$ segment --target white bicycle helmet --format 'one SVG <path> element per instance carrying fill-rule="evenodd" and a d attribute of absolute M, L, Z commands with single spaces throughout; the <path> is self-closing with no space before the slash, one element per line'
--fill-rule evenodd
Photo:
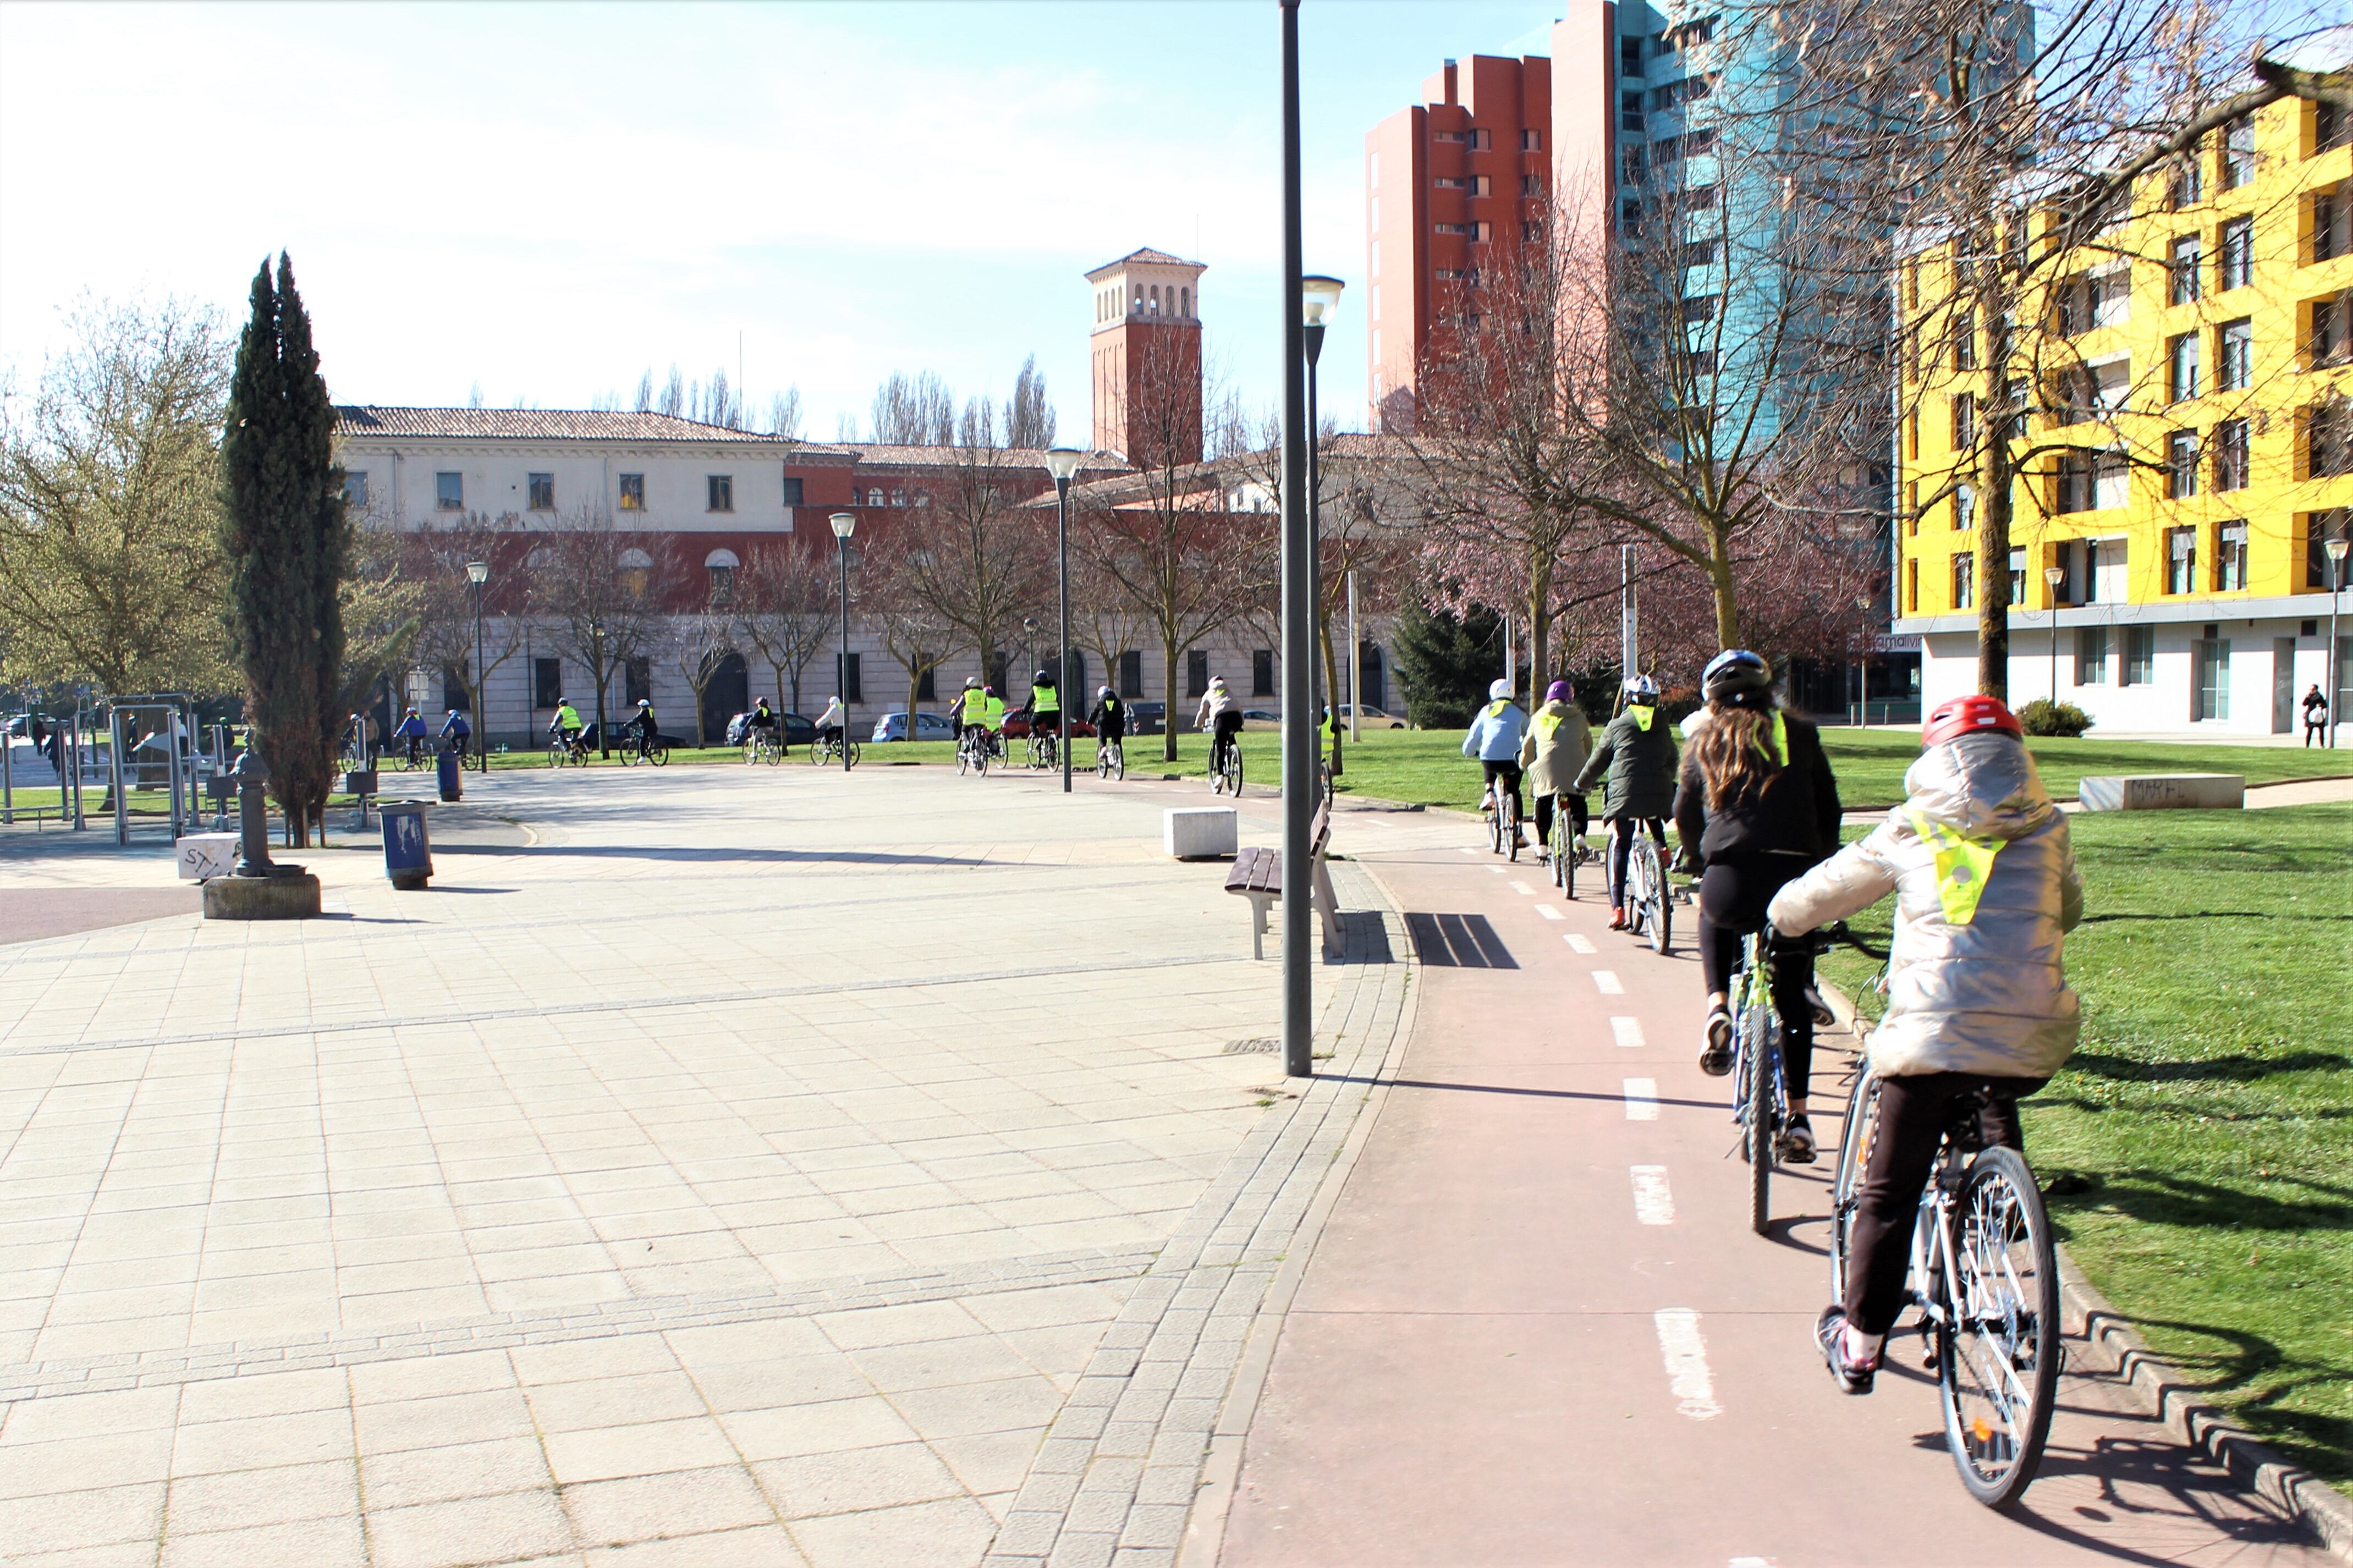
<path fill-rule="evenodd" d="M 1509 700 L 1514 694 L 1514 685 L 1510 679 L 1498 679 L 1491 683 L 1487 692 L 1491 700 Z"/>
<path fill-rule="evenodd" d="M 1659 696 L 1659 689 L 1654 679 L 1650 675 L 1639 673 L 1627 679 L 1622 685 L 1627 701 L 1655 705 Z"/>

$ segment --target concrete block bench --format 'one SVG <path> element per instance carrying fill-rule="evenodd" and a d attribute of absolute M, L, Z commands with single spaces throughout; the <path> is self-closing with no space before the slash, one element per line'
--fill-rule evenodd
<path fill-rule="evenodd" d="M 180 879 L 200 881 L 212 877 L 229 875 L 234 868 L 239 847 L 239 836 L 233 833 L 196 833 L 185 835 L 176 841 L 178 876 Z"/>
<path fill-rule="evenodd" d="M 2183 773 L 2084 776 L 2079 780 L 2078 797 L 2084 811 L 2123 811 L 2165 809 L 2242 809 L 2246 784 L 2242 775 L 2187 773 Z"/>
<path fill-rule="evenodd" d="M 1238 813 L 1231 808 L 1179 808 L 1164 812 L 1164 835 L 1166 853 L 1178 859 L 1223 858 L 1236 854 L 1239 843 Z"/>
<path fill-rule="evenodd" d="M 1251 903 L 1253 958 L 1262 961 L 1268 912 L 1282 896 L 1282 858 L 1279 850 L 1256 847 L 1239 850 L 1225 885 L 1227 892 L 1248 898 Z M 1340 948 L 1336 900 L 1324 863 L 1330 830 L 1330 807 L 1328 800 L 1317 810 L 1311 826 L 1312 864 L 1311 889 L 1321 929 L 1323 952 L 1327 961 L 1336 955 Z"/>

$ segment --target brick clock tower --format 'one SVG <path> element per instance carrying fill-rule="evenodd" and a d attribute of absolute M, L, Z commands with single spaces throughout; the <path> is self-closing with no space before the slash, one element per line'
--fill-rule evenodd
<path fill-rule="evenodd" d="M 1092 341 L 1092 446 L 1120 454 L 1140 467 L 1198 462 L 1203 452 L 1201 345 L 1198 280 L 1206 267 L 1145 247 L 1085 274 L 1096 295 Z"/>

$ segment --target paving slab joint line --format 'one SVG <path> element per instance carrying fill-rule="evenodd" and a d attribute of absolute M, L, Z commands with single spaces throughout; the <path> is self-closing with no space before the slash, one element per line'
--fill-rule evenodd
<path fill-rule="evenodd" d="M 1238 1485 L 1249 1428 L 1266 1383 L 1287 1312 L 1328 1220 L 1378 1119 L 1412 1035 L 1421 987 L 1405 986 L 1398 1020 L 1369 1092 L 1364 1095 L 1343 1143 L 1324 1175 L 1277 1271 L 1253 1317 L 1210 1436 L 1187 1524 L 1175 1558 L 1175 1568 L 1216 1568 Z M 1401 920 L 1401 963 L 1419 963 L 1409 931 Z M 1403 908 L 1384 885 L 1380 890 L 1391 910 Z M 1368 880 L 1377 881 L 1368 867 L 1358 867 Z"/>
<path fill-rule="evenodd" d="M 2084 1320 L 2085 1338 L 2116 1356 L 2118 1373 L 2135 1398 L 2163 1421 L 2170 1435 L 2225 1470 L 2232 1479 L 2305 1530 L 2332 1556 L 2353 1564 L 2353 1500 L 2308 1470 L 2276 1454 L 2205 1398 L 2204 1392 L 2153 1352 L 2128 1321 L 2090 1284 L 2063 1246 L 2057 1253 L 2065 1314 Z"/>
<path fill-rule="evenodd" d="M 2137 1404 L 2161 1421 L 2174 1438 L 2223 1469 L 2238 1484 L 2299 1526 L 2336 1559 L 2353 1564 L 2353 1500 L 2306 1468 L 2276 1454 L 2206 1398 L 2204 1392 L 2150 1349 L 2130 1321 L 2093 1286 L 2063 1244 L 2056 1248 L 2064 1316 L 2082 1320 L 2085 1338 L 2116 1357 L 2119 1377 Z M 1868 1034 L 1867 1023 L 1842 990 L 1824 984 L 1820 988 L 1841 1026 L 1855 1037 L 1859 1052 Z"/>

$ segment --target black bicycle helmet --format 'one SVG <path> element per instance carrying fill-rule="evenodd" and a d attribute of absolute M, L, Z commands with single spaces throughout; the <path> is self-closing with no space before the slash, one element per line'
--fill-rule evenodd
<path fill-rule="evenodd" d="M 1704 668 L 1702 683 L 1703 695 L 1707 700 L 1735 706 L 1754 706 L 1769 695 L 1773 679 L 1770 665 L 1757 654 L 1746 649 L 1727 649 L 1718 654 Z"/>
<path fill-rule="evenodd" d="M 1055 684 L 1055 679 L 1050 671 L 1043 669 L 1036 670 L 1033 679 L 1033 684 L 1043 686 L 1051 686 Z"/>

